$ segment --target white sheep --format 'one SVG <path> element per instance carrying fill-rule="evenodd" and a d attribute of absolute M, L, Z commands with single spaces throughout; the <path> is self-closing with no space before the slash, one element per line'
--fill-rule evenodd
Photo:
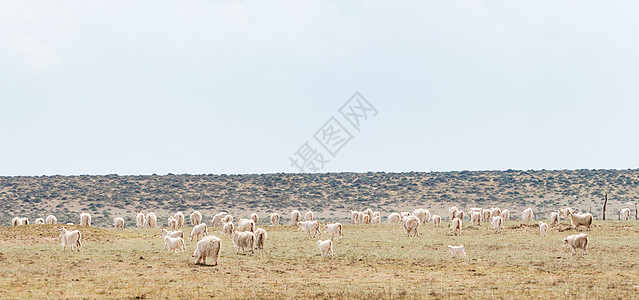
<path fill-rule="evenodd" d="M 202 237 L 204 237 L 208 235 L 208 229 L 206 223 L 202 223 L 198 225 L 194 226 L 190 234 L 190 241 L 193 241 L 194 236 L 196 239 L 196 241 L 200 239 L 200 235 Z"/>
<path fill-rule="evenodd" d="M 222 225 L 222 220 L 229 214 L 226 212 L 221 212 L 217 214 L 212 218 L 210 225 L 211 224 L 212 226 L 221 225 Z"/>
<path fill-rule="evenodd" d="M 401 219 L 403 219 L 411 216 L 411 213 L 409 212 L 401 211 L 400 209 L 400 213 Z"/>
<path fill-rule="evenodd" d="M 293 224 L 296 224 L 301 221 L 301 213 L 297 210 L 293 210 L 291 213 L 291 220 Z"/>
<path fill-rule="evenodd" d="M 466 256 L 464 245 L 456 246 L 448 245 L 447 247 L 449 252 L 450 252 L 452 258 L 459 254 L 462 255 L 463 258 L 467 258 L 467 254 Z"/>
<path fill-rule="evenodd" d="M 434 225 L 434 227 L 439 227 L 441 223 L 441 216 L 437 215 L 433 215 L 431 218 Z"/>
<path fill-rule="evenodd" d="M 403 227 L 406 232 L 408 237 L 415 236 L 419 235 L 419 229 L 421 222 L 418 217 L 414 216 L 410 216 L 408 217 L 403 219 Z"/>
<path fill-rule="evenodd" d="M 251 219 L 239 219 L 238 224 L 238 230 L 241 231 L 247 231 L 254 232 L 256 228 L 256 226 L 255 222 Z"/>
<path fill-rule="evenodd" d="M 379 224 L 381 221 L 380 216 L 374 216 L 371 221 L 371 224 Z"/>
<path fill-rule="evenodd" d="M 453 220 L 456 216 L 458 209 L 456 206 L 452 206 L 449 208 L 449 212 L 450 220 Z"/>
<path fill-rule="evenodd" d="M 235 229 L 234 224 L 231 222 L 227 222 L 229 223 L 223 223 L 222 230 L 222 232 L 223 234 L 228 236 L 232 235 L 232 234 Z"/>
<path fill-rule="evenodd" d="M 451 222 L 451 228 L 453 231 L 453 235 L 461 235 L 463 223 L 462 219 L 458 218 L 454 218 Z"/>
<path fill-rule="evenodd" d="M 12 226 L 20 226 L 21 224 L 21 218 L 19 217 L 14 217 L 12 220 Z"/>
<path fill-rule="evenodd" d="M 189 217 L 191 223 L 194 227 L 201 224 L 202 218 L 202 214 L 198 211 L 196 210 L 191 213 Z"/>
<path fill-rule="evenodd" d="M 455 215 L 455 218 L 458 218 L 463 221 L 465 216 L 465 212 L 461 210 L 458 210 Z"/>
<path fill-rule="evenodd" d="M 179 238 L 177 237 L 183 238 L 184 236 L 182 231 L 168 231 L 167 229 L 163 228 L 161 228 L 161 233 L 162 237 L 166 237 L 167 236 L 175 238 Z"/>
<path fill-rule="evenodd" d="M 305 213 L 304 218 L 305 221 L 313 221 L 314 219 L 314 214 L 313 212 L 309 210 L 309 211 Z"/>
<path fill-rule="evenodd" d="M 114 224 L 112 225 L 117 229 L 123 229 L 125 225 L 125 222 L 123 218 L 121 217 L 117 217 L 113 219 Z"/>
<path fill-rule="evenodd" d="M 225 223 L 233 222 L 233 218 L 234 219 L 232 215 L 228 214 L 226 215 L 222 218 L 222 222 Z"/>
<path fill-rule="evenodd" d="M 36 218 L 34 222 L 34 224 L 45 224 L 45 220 L 42 218 Z"/>
<path fill-rule="evenodd" d="M 526 221 L 533 220 L 535 216 L 533 211 L 530 207 L 522 211 L 522 220 Z"/>
<path fill-rule="evenodd" d="M 175 218 L 170 216 L 167 221 L 168 227 L 173 230 L 177 230 L 178 226 L 178 222 Z"/>
<path fill-rule="evenodd" d="M 45 220 L 46 224 L 57 224 L 57 218 L 53 215 L 48 215 Z"/>
<path fill-rule="evenodd" d="M 486 222 L 490 222 L 491 220 L 492 213 L 491 212 L 489 209 L 483 209 L 482 212 L 482 221 Z"/>
<path fill-rule="evenodd" d="M 354 224 L 358 223 L 358 218 L 359 212 L 357 211 L 349 210 L 349 213 L 351 217 L 352 223 Z"/>
<path fill-rule="evenodd" d="M 172 251 L 176 253 L 185 251 L 185 244 L 183 238 L 179 237 L 176 238 L 168 236 L 164 236 L 164 249 L 168 251 Z"/>
<path fill-rule="evenodd" d="M 430 221 L 431 214 L 430 214 L 429 210 L 420 208 L 414 210 L 413 215 L 420 219 L 420 221 L 423 225 L 424 224 Z"/>
<path fill-rule="evenodd" d="M 401 222 L 401 217 L 399 213 L 394 212 L 390 214 L 389 215 L 387 218 L 388 223 L 391 224 L 396 224 Z"/>
<path fill-rule="evenodd" d="M 501 216 L 501 209 L 497 207 L 493 207 L 490 209 L 491 213 L 491 218 L 497 216 Z M 503 221 L 503 218 L 502 219 Z"/>
<path fill-rule="evenodd" d="M 59 230 L 61 234 L 60 235 L 62 241 L 63 251 L 67 250 L 66 249 L 66 245 L 71 247 L 71 251 L 73 251 L 74 247 L 75 247 L 77 251 L 80 251 L 81 246 L 81 233 L 77 230 L 72 231 L 68 231 L 65 227 L 61 227 Z"/>
<path fill-rule="evenodd" d="M 571 247 L 573 254 L 573 255 L 577 254 L 576 249 L 582 249 L 584 255 L 587 254 L 587 248 L 589 240 L 587 234 L 579 234 L 575 235 L 571 235 L 567 237 L 563 240 L 564 243 L 563 248 L 567 245 Z"/>
<path fill-rule="evenodd" d="M 331 239 L 327 240 L 321 241 L 323 240 L 318 240 L 316 243 L 320 251 L 322 257 L 323 256 L 333 256 L 333 244 Z"/>
<path fill-rule="evenodd" d="M 211 257 L 215 260 L 213 265 L 217 265 L 220 256 L 221 248 L 221 239 L 215 236 L 206 236 L 201 240 L 197 243 L 196 248 L 192 256 L 195 258 L 194 263 L 197 264 L 206 264 L 207 258 Z"/>
<path fill-rule="evenodd" d="M 247 231 L 241 231 L 235 230 L 232 235 L 232 241 L 236 249 L 236 254 L 239 254 L 240 247 L 245 254 L 247 248 L 254 253 L 254 249 L 256 242 L 256 238 L 253 232 Z"/>
<path fill-rule="evenodd" d="M 630 209 L 628 208 L 622 208 L 624 209 L 620 210 L 619 215 L 620 220 L 630 220 Z"/>
<path fill-rule="evenodd" d="M 30 223 L 28 218 L 24 217 L 22 218 L 20 218 L 20 225 L 29 225 L 29 223 Z"/>
<path fill-rule="evenodd" d="M 495 216 L 494 218 L 493 216 L 492 222 L 494 229 L 496 233 L 501 233 L 503 229 L 503 218 L 500 216 Z"/>
<path fill-rule="evenodd" d="M 157 217 L 155 213 L 153 212 L 149 212 L 146 216 L 146 223 L 145 227 L 150 228 L 155 228 L 157 225 Z"/>
<path fill-rule="evenodd" d="M 471 222 L 475 225 L 480 226 L 481 224 L 481 220 L 482 216 L 480 212 L 472 212 L 470 216 Z"/>
<path fill-rule="evenodd" d="M 256 248 L 259 249 L 264 249 L 264 245 L 266 240 L 267 240 L 267 231 L 261 228 L 257 228 L 255 232 L 256 242 Z"/>
<path fill-rule="evenodd" d="M 575 211 L 572 208 L 568 207 L 564 207 L 559 210 L 560 215 L 563 219 L 568 220 L 570 215 L 571 214 Z"/>
<path fill-rule="evenodd" d="M 256 225 L 258 224 L 259 218 L 258 214 L 257 213 L 253 213 L 250 215 L 250 219 L 253 220 Z"/>
<path fill-rule="evenodd" d="M 310 238 L 312 233 L 312 238 L 315 238 L 316 234 L 322 235 L 321 234 L 320 226 L 318 222 L 319 221 L 301 221 L 297 223 L 298 228 L 303 231 L 306 232 Z"/>
<path fill-rule="evenodd" d="M 374 211 L 376 212 L 373 212 L 372 216 L 373 220 L 375 217 L 379 217 L 381 221 L 381 213 L 378 211 Z"/>
<path fill-rule="evenodd" d="M 593 217 L 590 213 L 585 213 L 575 212 L 577 211 L 570 213 L 569 217 L 570 217 L 571 224 L 573 228 L 578 229 L 582 226 L 587 228 L 587 230 L 590 230 L 590 226 L 592 225 Z"/>
<path fill-rule="evenodd" d="M 559 220 L 560 216 L 558 212 L 551 212 L 550 217 L 551 225 L 554 226 L 559 225 Z"/>
<path fill-rule="evenodd" d="M 547 235 L 548 229 L 549 227 L 547 223 L 540 221 L 539 224 L 540 235 L 545 236 Z"/>
<path fill-rule="evenodd" d="M 509 221 L 510 217 L 510 213 L 508 209 L 504 209 L 501 213 L 501 216 L 504 222 L 507 221 Z"/>
<path fill-rule="evenodd" d="M 332 240 L 336 235 L 341 241 L 342 237 L 342 233 L 343 227 L 341 223 L 337 223 L 329 224 L 325 223 L 324 225 L 324 229 L 325 233 L 330 234 Z"/>
<path fill-rule="evenodd" d="M 177 228 L 181 228 L 184 227 L 185 222 L 185 218 L 184 214 L 180 211 L 178 211 L 174 216 L 174 217 L 177 221 Z"/>
<path fill-rule="evenodd" d="M 88 213 L 81 212 L 80 217 L 80 226 L 89 226 L 90 228 L 91 224 L 92 218 L 90 214 Z"/>
<path fill-rule="evenodd" d="M 271 213 L 270 218 L 271 226 L 279 225 L 280 219 L 280 215 L 276 213 Z"/>
<path fill-rule="evenodd" d="M 146 224 L 146 219 L 144 214 L 140 212 L 142 211 L 140 210 L 136 210 L 136 224 L 137 228 L 144 228 Z"/>
<path fill-rule="evenodd" d="M 365 224 L 370 224 L 371 222 L 371 220 L 370 215 L 366 214 L 362 214 L 362 222 L 360 223 Z"/>

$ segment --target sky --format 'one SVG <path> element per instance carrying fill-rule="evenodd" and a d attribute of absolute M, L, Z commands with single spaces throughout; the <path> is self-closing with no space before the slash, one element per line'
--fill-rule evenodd
<path fill-rule="evenodd" d="M 390 172 L 462 170 L 639 168 L 639 4 L 635 1 L 331 1 L 309 0 L 230 1 L 4 1 L 0 10 L 0 175 L 161 174 L 231 174 L 293 172 Z M 354 109 L 351 115 L 339 113 L 341 108 Z M 348 119 L 361 121 L 356 127 Z"/>

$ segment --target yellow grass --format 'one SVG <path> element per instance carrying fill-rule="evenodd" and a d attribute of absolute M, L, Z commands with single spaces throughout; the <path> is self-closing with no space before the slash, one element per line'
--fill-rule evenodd
<path fill-rule="evenodd" d="M 83 248 L 79 253 L 63 252 L 55 225 L 34 225 L 0 228 L 0 297 L 5 298 L 196 298 L 205 297 L 228 298 L 403 298 L 407 297 L 464 298 L 470 296 L 476 298 L 500 297 L 505 298 L 634 298 L 639 291 L 638 222 L 598 221 L 590 233 L 590 254 L 573 256 L 569 248 L 562 248 L 562 239 L 576 231 L 558 232 L 567 224 L 551 229 L 547 237 L 540 237 L 535 223 L 507 222 L 504 234 L 495 234 L 489 226 L 474 227 L 465 225 L 461 237 L 453 237 L 448 227 L 434 229 L 431 223 L 420 229 L 421 236 L 408 238 L 398 225 L 345 225 L 343 240 L 334 243 L 335 258 L 320 257 L 315 241 L 291 226 L 263 226 L 269 234 L 265 250 L 257 250 L 255 254 L 236 254 L 229 237 L 221 236 L 218 226 L 209 232 L 223 239 L 219 266 L 195 266 L 191 257 L 196 242 L 187 242 L 190 228 L 186 228 L 187 252 L 175 254 L 163 251 L 158 229 L 105 229 L 77 227 L 82 231 L 84 240 Z M 465 244 L 468 259 L 450 258 L 446 248 L 448 244 Z"/>

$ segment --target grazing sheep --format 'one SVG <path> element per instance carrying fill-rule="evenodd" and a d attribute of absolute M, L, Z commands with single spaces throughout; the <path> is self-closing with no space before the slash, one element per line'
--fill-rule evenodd
<path fill-rule="evenodd" d="M 391 224 L 396 224 L 401 222 L 401 217 L 399 213 L 394 212 L 390 214 L 389 215 L 387 218 L 388 223 Z"/>
<path fill-rule="evenodd" d="M 232 215 L 228 214 L 224 217 L 223 216 L 222 222 L 225 223 L 233 222 L 233 218 L 234 219 Z"/>
<path fill-rule="evenodd" d="M 259 249 L 264 249 L 264 244 L 267 239 L 267 233 L 264 229 L 260 228 L 257 228 L 255 232 L 256 242 L 256 248 Z"/>
<path fill-rule="evenodd" d="M 414 210 L 413 215 L 420 219 L 420 222 L 423 224 L 429 222 L 431 216 L 430 212 L 426 209 L 419 208 Z"/>
<path fill-rule="evenodd" d="M 381 221 L 380 216 L 374 216 L 371 221 L 371 224 L 379 224 Z"/>
<path fill-rule="evenodd" d="M 256 225 L 258 224 L 259 218 L 258 214 L 257 213 L 253 213 L 250 215 L 250 219 L 253 220 Z"/>
<path fill-rule="evenodd" d="M 373 220 L 375 217 L 379 217 L 381 221 L 381 213 L 378 211 L 374 211 L 376 212 L 373 212 L 372 216 Z"/>
<path fill-rule="evenodd" d="M 305 221 L 312 221 L 314 220 L 314 216 L 313 212 L 309 210 L 309 211 L 305 213 L 304 218 Z"/>
<path fill-rule="evenodd" d="M 301 221 L 301 213 L 297 210 L 293 210 L 291 213 L 291 220 L 293 224 L 296 224 Z"/>
<path fill-rule="evenodd" d="M 90 214 L 82 212 L 80 215 L 80 226 L 89 226 L 90 228 L 91 224 L 92 218 Z"/>
<path fill-rule="evenodd" d="M 492 215 L 491 211 L 487 209 L 483 209 L 482 212 L 482 221 L 486 222 L 490 222 L 491 220 L 491 215 Z"/>
<path fill-rule="evenodd" d="M 251 219 L 239 219 L 238 224 L 238 230 L 241 231 L 245 231 L 254 232 L 256 228 L 256 226 L 255 222 Z"/>
<path fill-rule="evenodd" d="M 408 237 L 415 236 L 416 236 L 420 233 L 418 232 L 421 222 L 418 217 L 414 216 L 410 216 L 408 217 L 403 219 L 403 227 L 406 232 Z"/>
<path fill-rule="evenodd" d="M 569 207 L 566 207 L 559 210 L 560 215 L 563 219 L 568 220 L 570 215 L 571 214 L 575 211 L 573 209 Z"/>
<path fill-rule="evenodd" d="M 331 239 L 334 239 L 334 236 L 338 236 L 341 241 L 342 235 L 342 231 L 343 227 L 341 223 L 337 223 L 329 224 L 325 223 L 324 228 L 325 233 L 331 234 Z"/>
<path fill-rule="evenodd" d="M 551 226 L 554 226 L 559 225 L 559 220 L 560 216 L 558 212 L 551 212 L 550 216 Z"/>
<path fill-rule="evenodd" d="M 490 209 L 491 213 L 491 218 L 497 216 L 501 216 L 501 209 L 497 207 L 494 207 Z"/>
<path fill-rule="evenodd" d="M 184 227 L 185 219 L 185 218 L 184 214 L 180 211 L 178 211 L 174 216 L 174 217 L 177 221 L 177 228 L 181 228 Z"/>
<path fill-rule="evenodd" d="M 153 212 L 151 212 L 146 215 L 146 223 L 145 227 L 150 228 L 155 228 L 157 225 L 157 217 L 155 213 Z"/>
<path fill-rule="evenodd" d="M 576 249 L 581 249 L 583 250 L 583 254 L 586 255 L 588 243 L 589 241 L 587 234 L 577 234 L 575 235 L 571 235 L 567 237 L 563 240 L 564 243 L 563 248 L 567 245 L 571 247 L 573 254 L 573 255 L 577 254 Z"/>
<path fill-rule="evenodd" d="M 223 225 L 222 224 L 223 219 L 229 214 L 226 212 L 220 212 L 213 217 L 210 224 L 213 226 L 219 225 Z"/>
<path fill-rule="evenodd" d="M 545 236 L 547 235 L 548 229 L 549 228 L 548 224 L 541 221 L 540 220 L 539 225 L 540 235 Z"/>
<path fill-rule="evenodd" d="M 522 212 L 522 220 L 526 221 L 533 220 L 535 216 L 533 211 L 530 207 L 526 209 Z"/>
<path fill-rule="evenodd" d="M 433 220 L 434 227 L 439 227 L 441 222 L 441 216 L 437 215 L 433 215 L 432 218 L 432 222 Z"/>
<path fill-rule="evenodd" d="M 630 209 L 628 208 L 623 208 L 619 213 L 619 219 L 622 220 L 630 220 Z"/>
<path fill-rule="evenodd" d="M 458 218 L 463 221 L 465 216 L 465 212 L 461 210 L 458 210 L 456 213 L 455 217 Z"/>
<path fill-rule="evenodd" d="M 320 226 L 318 222 L 319 221 L 300 221 L 302 222 L 297 222 L 297 224 L 298 228 L 306 233 L 307 233 L 310 238 L 312 233 L 312 238 L 315 238 L 316 234 L 322 235 L 321 234 Z"/>
<path fill-rule="evenodd" d="M 30 223 L 28 218 L 24 217 L 20 219 L 20 225 L 29 225 L 29 223 Z"/>
<path fill-rule="evenodd" d="M 587 230 L 590 230 L 590 226 L 592 225 L 593 217 L 591 214 L 587 213 L 584 214 L 579 212 L 574 212 L 569 215 L 570 217 L 571 225 L 572 225 L 574 229 L 579 229 L 579 227 L 586 227 Z"/>
<path fill-rule="evenodd" d="M 57 218 L 53 215 L 48 215 L 45 220 L 46 224 L 57 224 Z"/>
<path fill-rule="evenodd" d="M 472 212 L 470 216 L 471 222 L 475 225 L 480 226 L 481 224 L 481 220 L 482 216 L 481 213 L 477 212 Z"/>
<path fill-rule="evenodd" d="M 461 254 L 463 258 L 467 258 L 467 256 L 465 252 L 465 249 L 463 245 L 457 246 L 448 245 L 447 248 L 451 255 L 451 258 L 455 257 L 457 254 Z"/>
<path fill-rule="evenodd" d="M 228 236 L 232 235 L 232 234 L 235 229 L 235 227 L 233 223 L 231 222 L 227 222 L 229 223 L 223 223 L 222 228 L 222 234 L 226 236 Z"/>
<path fill-rule="evenodd" d="M 163 228 L 161 228 L 161 233 L 162 237 L 166 237 L 167 236 L 175 238 L 179 238 L 177 237 L 183 238 L 184 236 L 182 231 L 168 231 L 167 229 Z"/>
<path fill-rule="evenodd" d="M 176 253 L 185 251 L 185 244 L 183 238 L 179 237 L 176 238 L 168 236 L 164 236 L 164 249 L 168 251 L 172 251 Z"/>
<path fill-rule="evenodd" d="M 456 206 L 452 206 L 449 208 L 449 212 L 450 220 L 452 220 L 456 217 L 458 209 Z"/>
<path fill-rule="evenodd" d="M 349 211 L 351 218 L 353 224 L 356 224 L 358 222 L 358 218 L 359 212 L 357 211 L 349 210 Z"/>
<path fill-rule="evenodd" d="M 276 213 L 271 213 L 270 218 L 271 226 L 279 225 L 280 219 L 280 215 Z"/>
<path fill-rule="evenodd" d="M 144 228 L 145 226 L 146 221 L 145 216 L 140 210 L 137 210 L 136 213 L 136 224 L 137 228 Z"/>
<path fill-rule="evenodd" d="M 460 218 L 454 218 L 451 223 L 451 228 L 453 231 L 453 235 L 461 235 L 462 228 L 463 222 Z"/>
<path fill-rule="evenodd" d="M 125 225 L 125 222 L 123 218 L 121 217 L 117 217 L 113 219 L 114 224 L 112 225 L 117 229 L 123 229 Z"/>
<path fill-rule="evenodd" d="M 167 222 L 169 228 L 175 231 L 176 230 L 177 230 L 178 225 L 178 221 L 173 217 L 169 216 Z"/>
<path fill-rule="evenodd" d="M 504 222 L 507 221 L 509 221 L 510 217 L 510 213 L 508 209 L 504 209 L 501 213 L 501 216 Z"/>
<path fill-rule="evenodd" d="M 197 211 L 192 212 L 189 217 L 191 223 L 194 227 L 198 225 L 202 222 L 202 215 L 199 211 L 195 210 Z"/>
<path fill-rule="evenodd" d="M 371 222 L 370 216 L 367 214 L 363 214 L 363 218 L 362 223 L 365 224 L 370 224 Z"/>
<path fill-rule="evenodd" d="M 19 217 L 14 217 L 12 220 L 12 226 L 17 226 L 21 225 L 21 218 Z"/>
<path fill-rule="evenodd" d="M 501 233 L 503 229 L 503 218 L 500 216 L 495 216 L 494 218 L 493 216 L 492 222 L 494 229 L 496 233 Z"/>
<path fill-rule="evenodd" d="M 61 234 L 60 235 L 62 241 L 63 251 L 67 250 L 66 249 L 66 245 L 71 247 L 71 251 L 73 251 L 74 247 L 78 250 L 79 252 L 82 245 L 81 244 L 81 233 L 77 230 L 72 231 L 68 231 L 65 227 L 61 227 L 59 230 Z"/>
<path fill-rule="evenodd" d="M 235 230 L 232 235 L 232 241 L 236 249 L 236 254 L 239 254 L 240 247 L 245 254 L 246 248 L 249 248 L 252 253 L 254 253 L 254 249 L 256 242 L 256 237 L 253 232 L 245 231 L 239 231 Z"/>
<path fill-rule="evenodd" d="M 45 220 L 42 218 L 37 218 L 36 220 L 35 218 L 34 224 L 45 224 Z"/>
<path fill-rule="evenodd" d="M 192 255 L 195 258 L 194 263 L 197 264 L 206 264 L 207 258 L 211 257 L 215 260 L 213 265 L 217 265 L 220 256 L 221 248 L 221 239 L 215 236 L 206 236 L 201 240 L 197 243 L 196 248 Z"/>
<path fill-rule="evenodd" d="M 333 245 L 332 240 L 328 239 L 330 240 L 323 240 L 325 241 L 319 240 L 316 243 L 318 247 L 320 250 L 321 256 L 333 256 Z"/>
<path fill-rule="evenodd" d="M 200 236 L 204 237 L 208 235 L 208 229 L 206 223 L 202 223 L 198 225 L 194 226 L 190 234 L 190 241 L 193 241 L 194 235 L 196 239 L 196 241 L 200 239 Z"/>

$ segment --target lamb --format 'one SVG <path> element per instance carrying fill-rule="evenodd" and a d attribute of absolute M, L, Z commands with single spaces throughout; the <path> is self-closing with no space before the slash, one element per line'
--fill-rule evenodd
<path fill-rule="evenodd" d="M 177 221 L 177 228 L 181 228 L 183 227 L 185 222 L 185 218 L 184 214 L 180 211 L 178 211 L 174 216 L 174 217 Z"/>
<path fill-rule="evenodd" d="M 432 218 L 433 223 L 435 227 L 439 227 L 441 222 L 441 216 L 437 215 L 433 215 Z"/>
<path fill-rule="evenodd" d="M 145 216 L 140 210 L 137 210 L 136 213 L 136 224 L 137 228 L 144 228 L 146 223 Z"/>
<path fill-rule="evenodd" d="M 155 213 L 153 212 L 151 212 L 147 214 L 146 218 L 146 222 L 145 227 L 150 228 L 155 228 L 157 225 L 157 217 Z"/>
<path fill-rule="evenodd" d="M 60 235 L 62 241 L 63 251 L 67 250 L 66 249 L 66 245 L 71 247 L 71 252 L 72 250 L 73 252 L 74 246 L 79 253 L 81 246 L 81 233 L 77 230 L 72 231 L 68 231 L 65 227 L 61 227 L 59 230 L 61 234 Z"/>
<path fill-rule="evenodd" d="M 236 254 L 239 254 L 239 250 L 241 247 L 244 254 L 248 247 L 253 254 L 256 241 L 256 237 L 253 232 L 245 231 L 241 231 L 235 230 L 232 235 L 232 241 L 236 249 Z"/>
<path fill-rule="evenodd" d="M 559 225 L 559 218 L 560 216 L 558 212 L 551 212 L 550 217 L 551 225 L 554 226 Z"/>
<path fill-rule="evenodd" d="M 451 228 L 453 231 L 453 235 L 461 235 L 462 228 L 463 222 L 460 218 L 454 218 L 451 223 Z"/>
<path fill-rule="evenodd" d="M 358 220 L 358 216 L 359 212 L 357 211 L 349 210 L 350 216 L 351 214 L 351 219 L 353 224 L 356 224 Z"/>
<path fill-rule="evenodd" d="M 46 224 L 57 224 L 57 218 L 53 215 L 48 215 L 45 220 Z"/>
<path fill-rule="evenodd" d="M 451 220 L 453 220 L 456 216 L 458 209 L 456 206 L 451 206 L 449 209 L 449 215 Z"/>
<path fill-rule="evenodd" d="M 258 224 L 259 218 L 258 214 L 257 213 L 253 213 L 250 215 L 250 219 L 253 220 L 256 225 Z"/>
<path fill-rule="evenodd" d="M 45 220 L 42 218 L 37 218 L 34 222 L 34 224 L 45 224 Z"/>
<path fill-rule="evenodd" d="M 548 231 L 548 224 L 541 221 L 540 220 L 539 225 L 540 235 L 542 236 L 546 236 Z"/>
<path fill-rule="evenodd" d="M 337 223 L 329 224 L 325 223 L 324 225 L 324 229 L 325 233 L 327 233 L 331 234 L 331 239 L 334 239 L 334 236 L 338 236 L 341 241 L 342 235 L 342 231 L 343 227 L 341 223 Z"/>
<path fill-rule="evenodd" d="M 332 240 L 328 239 L 330 240 L 323 240 L 325 241 L 319 240 L 316 243 L 318 247 L 320 250 L 321 256 L 333 256 L 333 245 Z"/>
<path fill-rule="evenodd" d="M 270 216 L 271 226 L 279 225 L 280 219 L 280 215 L 276 213 L 272 213 Z"/>
<path fill-rule="evenodd" d="M 503 220 L 501 216 L 495 216 L 497 217 L 493 217 L 492 222 L 494 229 L 496 233 L 501 233 L 503 229 Z"/>
<path fill-rule="evenodd" d="M 191 213 L 189 217 L 191 223 L 194 227 L 201 224 L 202 220 L 202 214 L 198 211 L 196 210 Z"/>
<path fill-rule="evenodd" d="M 223 223 L 222 230 L 222 232 L 223 234 L 228 236 L 232 235 L 232 234 L 235 229 L 234 224 L 231 222 L 227 222 L 229 223 Z"/>
<path fill-rule="evenodd" d="M 164 239 L 164 249 L 168 251 L 172 251 L 176 253 L 185 251 L 185 244 L 183 238 L 179 237 L 173 238 L 175 237 L 165 236 Z"/>
<path fill-rule="evenodd" d="M 194 226 L 190 234 L 190 241 L 193 241 L 194 236 L 195 237 L 197 242 L 198 239 L 199 241 L 200 236 L 204 237 L 208 235 L 208 229 L 206 223 L 204 223 Z"/>
<path fill-rule="evenodd" d="M 470 216 L 471 222 L 475 225 L 480 226 L 481 224 L 481 213 L 477 212 L 472 212 Z"/>
<path fill-rule="evenodd" d="M 125 225 L 125 222 L 123 218 L 121 217 L 117 217 L 113 219 L 114 224 L 112 225 L 117 229 L 123 229 Z"/>
<path fill-rule="evenodd" d="M 229 214 L 227 215 L 224 217 L 223 216 L 222 222 L 225 223 L 233 222 L 233 216 Z"/>
<path fill-rule="evenodd" d="M 306 232 L 310 238 L 312 233 L 312 238 L 315 238 L 316 234 L 322 235 L 321 234 L 321 232 L 320 227 L 318 221 L 300 221 L 302 222 L 297 222 L 297 225 L 299 229 L 305 232 Z"/>
<path fill-rule="evenodd" d="M 170 216 L 167 221 L 168 227 L 173 230 L 176 230 L 178 226 L 178 222 L 175 218 Z"/>
<path fill-rule="evenodd" d="M 582 226 L 587 228 L 587 230 L 590 230 L 590 226 L 592 225 L 593 217 L 590 213 L 583 214 L 579 212 L 574 212 L 569 215 L 570 217 L 571 224 L 573 228 L 577 229 Z"/>
<path fill-rule="evenodd" d="M 296 224 L 301 221 L 301 213 L 297 210 L 293 210 L 291 213 L 291 220 L 293 224 Z"/>
<path fill-rule="evenodd" d="M 80 217 L 80 226 L 91 226 L 91 215 L 87 213 L 81 212 Z"/>
<path fill-rule="evenodd" d="M 501 216 L 504 222 L 507 221 L 509 221 L 510 217 L 510 213 L 508 209 L 504 209 L 501 213 Z"/>
<path fill-rule="evenodd" d="M 401 222 L 401 218 L 400 214 L 394 212 L 390 214 L 389 215 L 387 218 L 388 223 L 391 224 L 396 224 Z"/>
<path fill-rule="evenodd" d="M 240 219 L 238 222 L 238 230 L 241 231 L 245 231 L 254 232 L 256 228 L 256 226 L 255 222 L 251 219 Z"/>
<path fill-rule="evenodd" d="M 29 225 L 29 223 L 30 223 L 28 218 L 24 217 L 22 218 L 20 218 L 20 225 Z"/>
<path fill-rule="evenodd" d="M 313 212 L 309 210 L 309 211 L 305 213 L 304 218 L 305 221 L 312 221 L 314 220 L 314 216 Z"/>
<path fill-rule="evenodd" d="M 264 229 L 260 228 L 259 228 L 255 230 L 256 244 L 256 248 L 259 249 L 264 249 L 264 244 L 267 239 L 267 233 Z"/>
<path fill-rule="evenodd" d="M 630 220 L 630 209 L 628 208 L 623 208 L 619 213 L 619 219 L 622 220 Z"/>
<path fill-rule="evenodd" d="M 22 225 L 21 222 L 21 218 L 19 217 L 14 217 L 12 220 L 12 226 L 17 226 Z"/>
<path fill-rule="evenodd" d="M 451 255 L 451 258 L 455 257 L 458 254 L 460 254 L 464 257 L 462 258 L 467 258 L 467 254 L 466 256 L 464 245 L 456 246 L 448 245 L 447 247 Z"/>
<path fill-rule="evenodd" d="M 579 234 L 575 235 L 571 235 L 567 237 L 563 240 L 564 243 L 563 248 L 567 245 L 571 247 L 573 254 L 573 255 L 577 254 L 576 249 L 581 249 L 583 250 L 583 254 L 586 255 L 587 253 L 587 248 L 589 240 L 587 234 Z"/>
<path fill-rule="evenodd" d="M 408 237 L 415 236 L 416 236 L 420 233 L 418 232 L 421 222 L 418 217 L 414 216 L 410 216 L 408 217 L 403 219 L 403 227 L 406 232 Z"/>
<path fill-rule="evenodd" d="M 413 215 L 419 218 L 422 224 L 429 222 L 431 216 L 430 212 L 426 209 L 423 209 L 419 208 L 414 210 Z"/>
<path fill-rule="evenodd" d="M 164 237 L 168 236 L 174 238 L 179 238 L 177 237 L 183 238 L 184 236 L 182 231 L 169 231 L 164 228 L 161 228 L 161 233 L 162 237 Z"/>
<path fill-rule="evenodd" d="M 222 223 L 223 219 L 229 214 L 226 212 L 220 212 L 213 217 L 210 224 L 213 226 L 220 225 L 222 225 L 223 221 Z"/>
<path fill-rule="evenodd" d="M 379 224 L 381 221 L 380 216 L 374 216 L 371 221 L 371 224 Z"/>
<path fill-rule="evenodd" d="M 215 260 L 213 265 L 217 265 L 220 256 L 221 244 L 221 239 L 215 236 L 206 236 L 201 240 L 197 243 L 196 248 L 192 255 L 195 259 L 194 264 L 206 264 L 207 257 L 211 257 Z"/>
<path fill-rule="evenodd" d="M 535 218 L 533 210 L 530 207 L 526 209 L 522 212 L 522 220 L 527 221 L 531 220 Z"/>

